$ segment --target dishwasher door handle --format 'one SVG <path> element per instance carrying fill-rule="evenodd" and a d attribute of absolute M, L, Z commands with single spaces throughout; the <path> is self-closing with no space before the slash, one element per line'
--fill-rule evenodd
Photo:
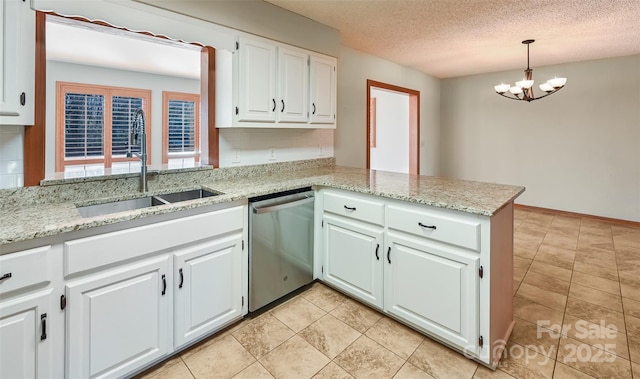
<path fill-rule="evenodd" d="M 281 210 L 305 204 L 314 201 L 314 197 L 309 197 L 298 200 L 293 201 L 260 208 L 253 207 L 253 214 L 262 214 Z"/>

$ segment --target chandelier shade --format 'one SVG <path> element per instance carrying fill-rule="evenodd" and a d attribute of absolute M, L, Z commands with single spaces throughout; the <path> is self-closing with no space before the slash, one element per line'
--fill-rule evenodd
<path fill-rule="evenodd" d="M 525 75 L 523 80 L 517 82 L 513 85 L 502 83 L 493 87 L 497 94 L 510 99 L 530 102 L 536 100 L 546 97 L 560 90 L 565 86 L 567 79 L 558 77 L 551 79 L 544 83 L 539 85 L 539 88 L 546 93 L 541 96 L 535 97 L 533 88 L 534 82 L 533 75 L 533 71 L 529 66 L 529 45 L 536 40 L 529 39 L 521 42 L 527 45 L 527 69 L 524 70 Z"/>

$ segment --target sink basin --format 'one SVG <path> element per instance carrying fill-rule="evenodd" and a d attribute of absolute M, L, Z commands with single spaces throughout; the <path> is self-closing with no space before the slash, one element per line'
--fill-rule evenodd
<path fill-rule="evenodd" d="M 221 193 L 200 189 L 183 191 L 159 195 L 127 200 L 109 202 L 100 204 L 76 207 L 82 217 L 91 217 L 132 210 L 166 204 L 175 203 L 183 201 L 198 199 L 219 195 Z"/>
<path fill-rule="evenodd" d="M 219 195 L 220 193 L 205 190 L 201 189 L 192 190 L 172 193 L 158 195 L 154 196 L 171 203 L 204 198 Z"/>
<path fill-rule="evenodd" d="M 167 204 L 156 197 L 150 196 L 148 197 L 104 203 L 100 204 L 76 207 L 82 217 L 91 217 L 120 212 L 127 211 L 158 205 Z"/>

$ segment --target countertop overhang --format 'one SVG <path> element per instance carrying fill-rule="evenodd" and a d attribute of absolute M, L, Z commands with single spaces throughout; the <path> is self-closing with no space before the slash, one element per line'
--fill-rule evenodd
<path fill-rule="evenodd" d="M 259 169 L 271 165 L 249 166 L 245 169 L 235 168 L 223 175 L 225 169 L 198 170 L 173 181 L 172 174 L 164 175 L 148 194 L 152 195 L 176 190 L 200 188 L 222 192 L 217 196 L 87 218 L 81 217 L 75 206 L 139 197 L 145 195 L 132 189 L 138 178 L 110 179 L 78 184 L 60 184 L 0 191 L 0 246 L 23 241 L 163 214 L 241 200 L 257 196 L 311 186 L 315 188 L 329 187 L 438 207 L 489 217 L 523 193 L 526 188 L 518 186 L 460 180 L 441 177 L 412 175 L 337 166 L 309 165 L 285 165 L 280 169 Z M 50 201 L 42 200 L 48 196 Z"/>

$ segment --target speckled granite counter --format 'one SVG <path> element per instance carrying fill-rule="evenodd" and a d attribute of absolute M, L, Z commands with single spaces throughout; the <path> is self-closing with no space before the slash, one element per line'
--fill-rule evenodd
<path fill-rule="evenodd" d="M 337 188 L 456 210 L 481 215 L 490 216 L 505 205 L 512 201 L 524 191 L 524 187 L 449 179 L 440 177 L 417 176 L 334 166 L 332 159 L 222 169 L 196 170 L 189 172 L 162 173 L 149 179 L 150 195 L 197 188 L 202 188 L 224 193 L 218 196 L 82 219 L 75 205 L 88 205 L 114 200 L 122 200 L 142 196 L 137 190 L 139 178 L 128 175 L 115 179 L 97 180 L 93 178 L 46 182 L 44 186 L 4 190 L 0 190 L 0 247 L 7 244 L 146 217 L 227 202 L 241 200 L 256 196 L 309 186 Z"/>

